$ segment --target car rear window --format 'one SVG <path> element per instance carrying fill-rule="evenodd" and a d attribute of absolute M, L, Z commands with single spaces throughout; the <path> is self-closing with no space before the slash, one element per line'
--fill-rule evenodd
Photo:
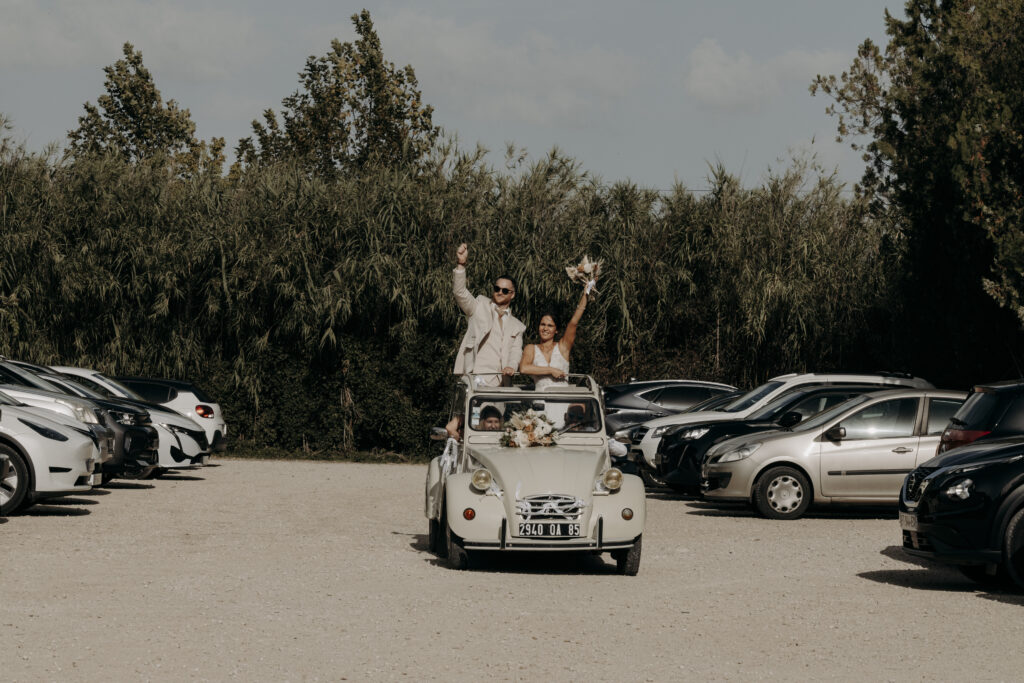
<path fill-rule="evenodd" d="M 1006 406 L 1011 398 L 1010 394 L 1004 396 L 999 393 L 983 391 L 972 393 L 952 418 L 958 428 L 970 430 L 986 430 L 991 431 L 1002 415 Z"/>

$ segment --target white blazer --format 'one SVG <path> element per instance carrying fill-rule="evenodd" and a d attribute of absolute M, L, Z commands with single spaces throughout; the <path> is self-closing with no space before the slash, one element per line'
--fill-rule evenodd
<path fill-rule="evenodd" d="M 492 298 L 482 295 L 474 297 L 466 288 L 466 272 L 464 268 L 456 268 L 453 272 L 453 289 L 456 300 L 459 306 L 467 316 L 468 328 L 458 349 L 453 370 L 455 374 L 473 373 L 476 353 L 484 342 L 492 327 Z M 503 325 L 501 351 L 502 368 L 511 367 L 517 370 L 522 356 L 525 325 L 509 313 Z M 500 368 L 491 371 L 501 372 Z"/>

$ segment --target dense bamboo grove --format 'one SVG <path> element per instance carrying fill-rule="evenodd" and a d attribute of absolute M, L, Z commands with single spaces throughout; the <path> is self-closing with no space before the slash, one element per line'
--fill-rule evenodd
<path fill-rule="evenodd" d="M 218 174 L 176 177 L 159 158 L 131 165 L 112 156 L 60 161 L 7 146 L 0 167 L 0 352 L 16 358 L 92 366 L 106 371 L 195 378 L 224 404 L 237 436 L 254 445 L 319 450 L 386 449 L 418 454 L 426 448 L 425 432 L 446 410 L 454 344 L 464 324 L 449 290 L 454 246 L 463 239 L 471 244 L 470 287 L 481 292 L 499 272 L 509 271 L 521 282 L 514 309 L 533 329 L 542 310 L 571 311 L 578 294 L 564 275 L 564 266 L 587 254 L 606 260 L 598 301 L 586 311 L 573 366 L 609 382 L 636 377 L 683 376 L 750 384 L 772 373 L 802 369 L 879 368 L 884 351 L 866 335 L 887 307 L 885 237 L 856 204 L 842 198 L 837 183 L 798 163 L 749 190 L 721 170 L 713 176 L 713 192 L 697 196 L 678 186 L 666 195 L 625 183 L 601 184 L 556 152 L 529 167 L 496 171 L 479 155 L 441 149 L 426 166 L 370 168 L 351 176 L 321 179 L 289 165 L 254 166 L 229 181 Z"/>

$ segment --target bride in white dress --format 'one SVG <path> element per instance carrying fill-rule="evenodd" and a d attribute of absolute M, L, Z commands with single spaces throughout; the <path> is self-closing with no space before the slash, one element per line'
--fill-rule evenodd
<path fill-rule="evenodd" d="M 573 316 L 567 325 L 560 340 L 554 340 L 559 330 L 554 315 L 549 313 L 542 316 L 538 328 L 540 343 L 527 345 L 524 349 L 519 369 L 522 373 L 536 376 L 535 385 L 538 390 L 543 390 L 551 386 L 567 384 L 566 376 L 569 372 L 569 358 L 576 336 L 577 328 L 587 304 L 587 295 L 583 294 Z"/>

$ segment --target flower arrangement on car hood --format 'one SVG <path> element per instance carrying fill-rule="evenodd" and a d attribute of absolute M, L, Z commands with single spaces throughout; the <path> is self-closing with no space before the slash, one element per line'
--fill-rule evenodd
<path fill-rule="evenodd" d="M 588 256 L 585 255 L 579 265 L 566 267 L 567 274 L 570 280 L 583 286 L 590 300 L 593 300 L 596 289 L 596 281 L 599 276 L 602 264 L 601 260 L 590 261 Z"/>
<path fill-rule="evenodd" d="M 518 447 L 551 446 L 556 444 L 555 424 L 543 414 L 530 409 L 524 412 L 513 412 L 504 426 L 504 432 L 501 437 L 500 444 L 506 447 Z"/>

